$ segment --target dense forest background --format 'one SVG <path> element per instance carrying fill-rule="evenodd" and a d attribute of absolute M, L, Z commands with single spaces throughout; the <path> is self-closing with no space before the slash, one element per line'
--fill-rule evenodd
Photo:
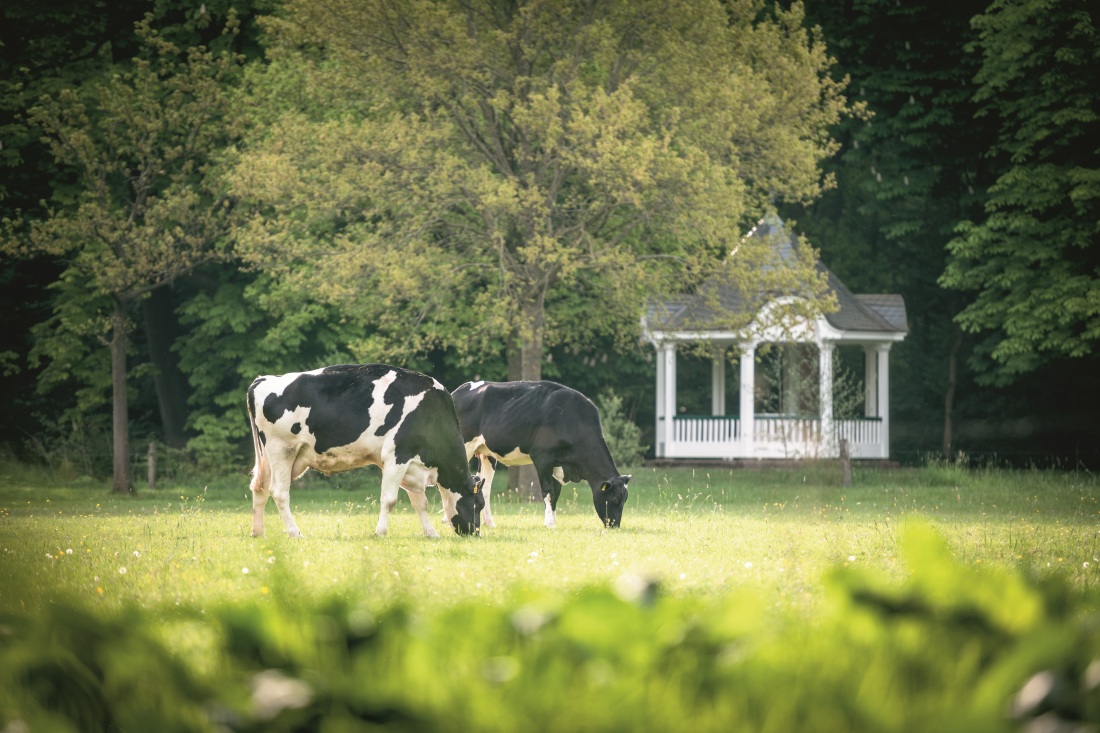
<path fill-rule="evenodd" d="M 299 38 L 297 58 L 280 51 L 278 26 L 261 26 L 256 18 L 282 12 L 278 0 L 226 1 L 130 0 L 44 4 L 14 0 L 0 10 L 0 205 L 4 246 L 0 283 L 4 320 L 0 357 L 1 443 L 9 453 L 69 466 L 77 473 L 110 474 L 112 454 L 112 358 L 124 354 L 130 435 L 137 452 L 154 439 L 202 464 L 243 471 L 251 467 L 243 393 L 255 374 L 307 369 L 372 354 L 371 317 L 382 323 L 386 311 L 341 310 L 336 299 L 310 298 L 311 288 L 290 280 L 229 244 L 250 222 L 233 218 L 242 208 L 221 182 L 240 166 L 240 145 L 250 129 L 277 129 L 273 111 L 280 102 L 323 120 L 342 78 L 324 74 L 331 60 Z M 1094 467 L 1100 464 L 1100 389 L 1095 388 L 1100 334 L 1100 87 L 1100 9 L 1086 0 L 962 1 L 950 4 L 888 0 L 812 1 L 788 8 L 836 60 L 829 71 L 851 113 L 832 115 L 828 135 L 839 144 L 823 165 L 837 185 L 779 198 L 779 212 L 820 251 L 821 258 L 854 292 L 903 294 L 911 332 L 891 353 L 892 457 L 909 462 L 931 455 Z M 652 348 L 602 321 L 622 304 L 569 300 L 585 288 L 630 289 L 603 272 L 595 282 L 562 283 L 548 295 L 567 338 L 548 330 L 540 372 L 594 396 L 613 389 L 647 440 L 653 433 L 654 372 Z M 148 232 L 171 231 L 172 259 L 156 269 L 140 250 L 108 268 L 112 249 L 96 252 L 80 243 L 109 238 L 95 217 L 58 214 L 90 211 L 81 195 L 100 182 L 105 200 L 117 200 L 110 177 L 120 172 L 149 185 L 148 204 L 122 218 Z M 507 379 L 530 349 L 512 349 L 504 332 L 465 351 L 421 334 L 402 363 L 431 373 L 451 389 L 470 378 Z M 682 400 L 708 402 L 709 362 L 685 357 L 679 374 Z M 176 134 L 192 119 L 205 134 L 180 135 L 153 155 L 142 140 Z M 424 333 L 462 325 L 433 322 L 430 293 L 418 321 Z M 240 114 L 259 94 L 268 102 L 253 116 Z M 418 328 L 398 319 L 385 327 L 411 333 Z M 310 220 L 303 225 L 311 232 L 334 224 Z M 363 99 L 361 113 L 369 116 L 378 100 Z M 79 130 L 100 130 L 83 145 Z M 748 206 L 742 220 L 763 213 Z"/>

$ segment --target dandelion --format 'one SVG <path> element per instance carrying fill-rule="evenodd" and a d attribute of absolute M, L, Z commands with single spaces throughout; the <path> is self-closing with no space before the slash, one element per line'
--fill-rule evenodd
<path fill-rule="evenodd" d="M 247 574 L 250 572 L 248 568 L 249 567 L 242 567 L 241 571 L 243 574 Z"/>
<path fill-rule="evenodd" d="M 96 592 L 97 590 L 97 594 L 103 594 L 104 592 L 103 588 L 101 587 L 97 587 Z"/>
<path fill-rule="evenodd" d="M 124 565 L 119 568 L 119 573 L 120 575 L 124 575 L 127 573 L 127 569 Z"/>
<path fill-rule="evenodd" d="M 275 558 L 276 557 L 272 556 L 266 559 L 268 564 L 272 564 L 275 562 Z"/>
<path fill-rule="evenodd" d="M 854 555 L 852 555 L 848 556 L 848 562 L 855 562 L 856 559 Z"/>
<path fill-rule="evenodd" d="M 139 558 L 141 557 L 141 553 L 139 551 L 135 550 L 132 554 L 134 557 Z"/>
<path fill-rule="evenodd" d="M 1090 563 L 1088 561 L 1084 561 L 1086 562 L 1083 562 L 1083 568 L 1087 569 L 1088 568 L 1090 567 Z"/>
<path fill-rule="evenodd" d="M 753 567 L 753 563 L 751 561 L 747 561 L 743 564 L 746 569 L 750 569 Z"/>
<path fill-rule="evenodd" d="M 71 555 L 73 554 L 73 550 L 70 548 L 65 550 L 65 554 L 67 555 Z"/>
<path fill-rule="evenodd" d="M 260 591 L 262 595 L 268 595 L 270 591 L 268 587 L 266 586 L 262 586 L 264 587 L 261 587 Z"/>

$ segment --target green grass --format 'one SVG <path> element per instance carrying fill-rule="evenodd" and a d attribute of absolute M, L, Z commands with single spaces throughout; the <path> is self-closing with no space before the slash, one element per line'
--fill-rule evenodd
<path fill-rule="evenodd" d="M 71 483 L 0 465 L 0 730 L 359 731 L 383 726 L 398 730 L 791 731 L 1011 731 L 1031 723 L 1100 723 L 1100 634 L 1096 622 L 1100 482 L 1088 473 L 976 470 L 939 466 L 900 471 L 857 471 L 853 488 L 840 488 L 834 465 L 792 470 L 635 470 L 622 530 L 600 527 L 586 486 L 565 486 L 555 531 L 542 527 L 542 505 L 506 495 L 501 475 L 493 508 L 499 526 L 478 538 L 425 539 L 407 500 L 402 499 L 385 538 L 376 538 L 378 471 L 309 478 L 291 492 L 294 511 L 306 540 L 289 540 L 270 506 L 265 539 L 249 538 L 251 505 L 245 475 L 187 482 L 120 498 L 93 481 Z M 1051 680 L 1052 694 L 1021 705 L 1017 694 L 1029 679 Z"/>
<path fill-rule="evenodd" d="M 898 524 L 917 516 L 937 527 L 961 562 L 976 565 L 1021 567 L 1034 574 L 1064 574 L 1073 585 L 1090 588 L 1100 570 L 1100 484 L 1092 474 L 940 468 L 893 471 L 857 471 L 853 487 L 842 489 L 831 466 L 805 470 L 739 470 L 635 469 L 622 529 L 610 531 L 599 526 L 585 483 L 564 487 L 555 531 L 542 527 L 542 505 L 506 495 L 503 471 L 495 483 L 494 512 L 498 526 L 477 538 L 460 538 L 446 531 L 439 541 L 424 538 L 408 501 L 402 496 L 385 539 L 373 535 L 378 509 L 378 472 L 372 468 L 329 479 L 313 477 L 292 489 L 292 505 L 305 541 L 288 540 L 272 503 L 266 515 L 267 538 L 249 537 L 251 506 L 244 474 L 211 489 L 196 483 L 143 491 L 136 497 L 114 497 L 100 484 L 44 485 L 0 469 L 0 610 L 32 610 L 62 598 L 103 608 L 195 606 L 264 598 L 280 585 L 313 597 L 344 596 L 381 608 L 399 600 L 429 606 L 472 600 L 493 603 L 526 591 L 561 593 L 630 576 L 657 581 L 666 593 L 711 596 L 743 587 L 763 591 L 773 602 L 811 610 L 822 595 L 820 577 L 832 567 L 857 566 L 901 576 L 897 543 Z M 429 493 L 437 526 L 442 530 L 438 494 Z"/>

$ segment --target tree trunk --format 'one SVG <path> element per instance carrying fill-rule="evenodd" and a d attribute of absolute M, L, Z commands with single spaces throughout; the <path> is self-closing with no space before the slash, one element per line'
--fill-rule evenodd
<path fill-rule="evenodd" d="M 188 437 L 185 431 L 187 393 L 185 380 L 178 367 L 177 360 L 171 349 L 175 335 L 175 316 L 173 312 L 171 297 L 166 287 L 155 289 L 142 303 L 145 331 L 150 357 L 154 367 L 153 376 L 161 420 L 164 443 L 173 448 L 185 448 Z"/>
<path fill-rule="evenodd" d="M 945 459 L 950 461 L 953 447 L 953 411 L 957 380 L 957 362 L 958 354 L 962 344 L 963 336 L 962 330 L 955 326 L 955 334 L 949 354 L 948 361 L 948 374 L 947 387 L 945 395 L 945 413 L 943 440 L 943 451 Z"/>
<path fill-rule="evenodd" d="M 535 381 L 541 379 L 542 349 L 543 345 L 542 330 L 543 323 L 542 298 L 537 298 L 534 302 L 527 305 L 524 309 L 525 327 L 517 327 L 513 331 L 507 347 L 508 377 L 509 381 Z M 536 471 L 532 465 L 511 467 L 508 470 L 508 492 L 516 492 L 532 501 L 542 501 L 541 487 Z"/>
<path fill-rule="evenodd" d="M 843 438 L 840 442 L 840 458 L 842 478 L 841 483 L 843 487 L 847 488 L 852 486 L 852 482 L 851 459 L 848 440 Z"/>
<path fill-rule="evenodd" d="M 128 429 L 127 369 L 128 325 L 123 302 L 115 300 L 112 321 L 112 336 L 110 344 L 112 379 L 113 431 L 113 472 L 112 491 L 116 493 L 134 493 L 131 472 Z"/>

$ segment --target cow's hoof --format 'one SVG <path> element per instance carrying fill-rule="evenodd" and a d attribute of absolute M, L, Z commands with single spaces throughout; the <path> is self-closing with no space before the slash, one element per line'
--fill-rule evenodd
<path fill-rule="evenodd" d="M 264 532 L 262 531 L 258 532 L 254 531 L 251 533 L 251 537 L 256 538 L 263 538 L 264 536 Z"/>

